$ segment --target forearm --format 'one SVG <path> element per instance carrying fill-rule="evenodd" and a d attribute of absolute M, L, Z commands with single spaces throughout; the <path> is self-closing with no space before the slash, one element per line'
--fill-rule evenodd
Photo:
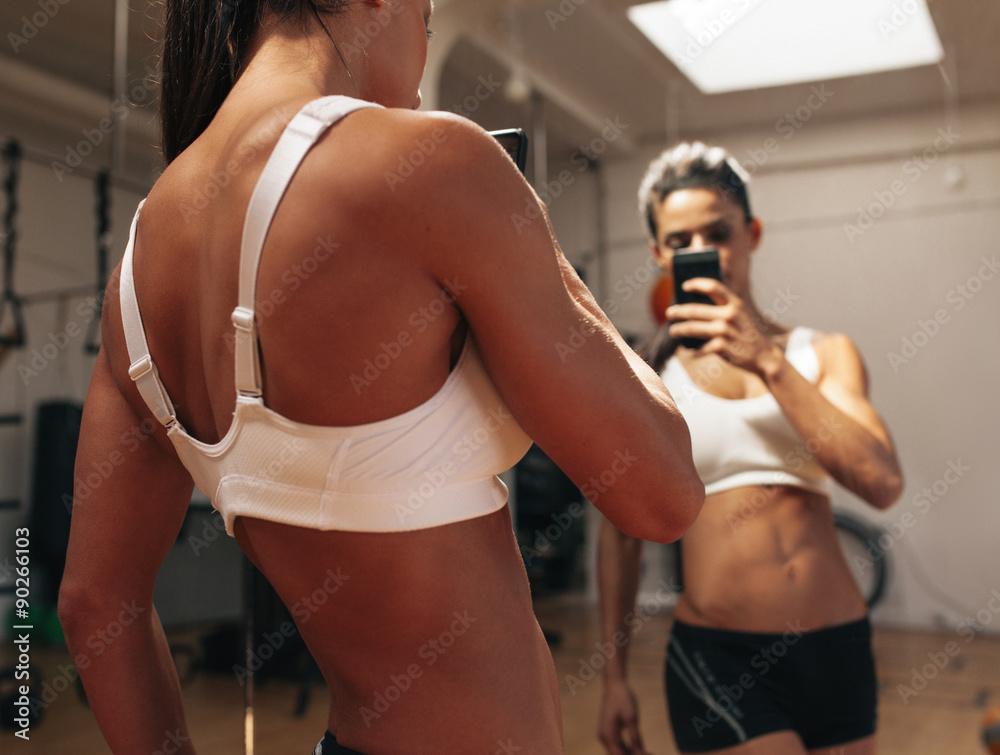
<path fill-rule="evenodd" d="M 637 537 L 663 542 L 675 541 L 695 518 L 704 500 L 703 487 L 691 460 L 689 430 L 672 397 L 662 380 L 624 340 L 574 270 L 563 257 L 562 264 L 564 283 L 588 322 L 587 331 L 599 339 L 612 341 L 627 367 L 627 380 L 618 382 L 613 395 L 609 394 L 606 401 L 594 407 L 589 415 L 591 425 L 611 433 L 620 423 L 620 417 L 635 411 L 636 405 L 642 407 L 624 430 L 620 450 L 639 458 L 629 480 L 619 479 L 613 489 L 605 490 L 597 485 L 601 500 L 591 499 L 605 515 L 613 519 L 618 527 Z M 660 533 L 649 529 L 649 524 L 661 520 L 665 513 L 683 524 L 671 526 L 672 532 Z M 630 481 L 653 480 L 652 486 L 627 488 Z M 653 476 L 642 469 L 647 467 L 657 470 Z M 609 387 L 615 383 L 610 379 L 605 382 Z M 581 347 L 588 348 L 589 337 Z"/>
<path fill-rule="evenodd" d="M 122 609 L 76 622 L 67 622 L 67 643 L 81 676 L 89 703 L 112 753 L 116 755 L 146 755 L 160 750 L 183 755 L 196 753 L 185 723 L 179 680 L 160 621 L 151 605 L 148 609 L 132 601 L 123 601 Z"/>
<path fill-rule="evenodd" d="M 762 372 L 762 376 L 783 412 L 802 437 L 798 456 L 804 459 L 815 458 L 837 482 L 878 509 L 887 506 L 897 497 L 901 486 L 901 475 L 893 445 L 876 417 L 868 421 L 876 425 L 875 431 L 829 400 L 816 385 L 807 380 L 783 357 L 771 361 Z"/>
<path fill-rule="evenodd" d="M 598 553 L 598 571 L 602 634 L 602 641 L 610 644 L 617 649 L 608 660 L 604 670 L 604 680 L 624 680 L 627 675 L 627 661 L 631 630 L 628 619 L 634 612 L 640 577 L 640 566 L 643 541 L 624 534 L 606 519 L 602 523 L 599 536 Z"/>

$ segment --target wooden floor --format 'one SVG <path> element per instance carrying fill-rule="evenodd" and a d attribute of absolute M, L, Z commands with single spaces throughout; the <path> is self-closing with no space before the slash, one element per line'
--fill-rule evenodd
<path fill-rule="evenodd" d="M 986 710 L 1000 706 L 1000 637 L 979 636 L 969 643 L 953 634 L 905 632 L 875 628 L 874 643 L 880 682 L 879 755 L 983 755 L 986 751 L 980 741 L 981 724 Z M 573 595 L 539 601 L 535 610 L 544 629 L 561 632 L 561 641 L 553 651 L 562 692 L 566 755 L 604 755 L 595 735 L 601 684 L 599 676 L 585 682 L 580 666 L 595 653 L 599 635 L 596 608 Z M 65 650 L 34 648 L 32 661 L 44 670 L 48 703 L 43 719 L 33 727 L 29 743 L 15 738 L 11 731 L 0 731 L 2 753 L 98 755 L 108 751 L 90 713 L 68 680 L 72 675 Z M 257 687 L 255 711 L 255 755 L 307 755 L 324 732 L 327 698 L 321 687 L 315 686 L 305 716 L 294 717 L 297 684 L 273 681 Z M 231 674 L 200 674 L 185 686 L 186 707 L 192 735 L 200 753 L 211 755 L 242 755 L 243 690 Z M 629 669 L 642 707 L 643 734 L 648 751 L 660 755 L 676 754 L 666 717 L 662 680 L 663 652 L 671 617 L 666 609 L 643 624 L 635 636 Z M 949 641 L 961 648 L 920 692 L 904 701 L 897 686 L 911 684 L 914 669 L 921 669 L 935 657 L 941 660 Z M 172 752 L 169 740 L 165 739 L 163 753 Z"/>

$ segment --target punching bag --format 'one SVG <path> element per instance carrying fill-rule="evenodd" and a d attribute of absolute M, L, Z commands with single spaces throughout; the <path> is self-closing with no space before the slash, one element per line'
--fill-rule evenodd
<path fill-rule="evenodd" d="M 74 402 L 58 401 L 41 404 L 37 407 L 32 468 L 32 495 L 30 516 L 32 576 L 38 575 L 39 579 L 32 579 L 32 605 L 55 606 L 66 557 L 69 535 L 75 459 L 82 417 L 82 406 Z"/>

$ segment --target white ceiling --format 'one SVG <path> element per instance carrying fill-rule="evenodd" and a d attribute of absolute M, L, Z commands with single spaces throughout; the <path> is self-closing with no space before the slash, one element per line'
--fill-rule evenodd
<path fill-rule="evenodd" d="M 810 84 L 704 96 L 631 25 L 624 12 L 632 0 L 437 0 L 436 25 L 458 31 L 432 43 L 433 55 L 444 56 L 438 105 L 442 110 L 458 108 L 475 92 L 481 77 L 507 83 L 515 66 L 521 66 L 544 100 L 550 153 L 569 151 L 594 139 L 606 117 L 629 125 L 622 138 L 611 145 L 609 155 L 679 136 L 706 136 L 722 131 L 773 124 L 810 95 Z M 0 136 L 11 135 L 56 154 L 79 139 L 80 130 L 101 120 L 114 96 L 112 78 L 115 0 L 88 0 L 60 5 L 50 18 L 37 0 L 5 0 L 0 6 L 0 27 L 7 41 L 0 48 Z M 995 0 L 935 0 L 929 6 L 946 52 L 946 64 L 844 79 L 827 84 L 838 93 L 825 107 L 824 119 L 847 119 L 886 112 L 944 107 L 948 97 L 954 102 L 976 102 L 1000 97 L 1000 4 Z M 159 2 L 131 0 L 128 54 L 128 88 L 148 105 L 127 123 L 128 171 L 140 183 L 156 173 L 155 124 L 147 70 L 154 70 Z M 511 102 L 499 89 L 469 115 L 488 128 L 532 127 L 531 104 Z M 90 157 L 95 166 L 108 159 L 104 145 Z"/>

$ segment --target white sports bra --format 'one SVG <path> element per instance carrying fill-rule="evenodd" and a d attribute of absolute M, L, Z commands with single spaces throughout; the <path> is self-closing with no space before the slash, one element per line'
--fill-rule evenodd
<path fill-rule="evenodd" d="M 832 481 L 828 473 L 815 458 L 816 448 L 801 437 L 781 410 L 772 394 L 768 393 L 754 398 L 734 400 L 717 397 L 699 389 L 677 357 L 668 360 L 661 376 L 687 423 L 691 434 L 693 458 L 707 495 L 743 486 L 787 485 L 830 496 Z M 819 371 L 818 359 L 812 346 L 813 330 L 797 327 L 789 335 L 785 356 L 795 369 L 810 382 L 816 382 Z"/>
<path fill-rule="evenodd" d="M 421 529 L 469 519 L 496 511 L 506 505 L 508 488 L 495 476 L 513 466 L 532 444 L 500 398 L 478 355 L 472 336 L 468 336 L 459 360 L 438 392 L 418 407 L 386 420 L 348 427 L 323 427 L 289 420 L 263 405 L 254 306 L 257 269 L 267 232 L 281 198 L 305 154 L 328 127 L 356 109 L 379 106 L 339 95 L 311 101 L 289 123 L 265 166 L 248 206 L 242 239 L 238 304 L 232 315 L 235 332 L 236 407 L 230 429 L 217 444 L 206 444 L 190 436 L 180 424 L 148 350 L 135 291 L 132 260 L 141 202 L 133 220 L 120 278 L 122 316 L 131 366 L 129 373 L 155 417 L 164 425 L 184 466 L 222 515 L 230 536 L 236 516 L 247 516 L 315 529 L 381 532 Z"/>

